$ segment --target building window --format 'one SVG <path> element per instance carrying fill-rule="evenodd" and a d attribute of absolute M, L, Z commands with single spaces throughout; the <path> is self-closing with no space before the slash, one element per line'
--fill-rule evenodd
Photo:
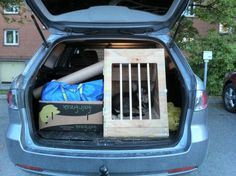
<path fill-rule="evenodd" d="M 226 24 L 224 24 L 220 23 L 219 26 L 219 33 L 222 34 L 227 34 L 231 33 L 232 29 L 231 27 L 230 27 Z"/>
<path fill-rule="evenodd" d="M 184 37 L 182 41 L 182 43 L 190 42 L 194 41 L 194 38 L 190 37 Z"/>
<path fill-rule="evenodd" d="M 20 8 L 20 6 L 19 5 L 15 5 L 7 4 L 4 8 L 3 12 L 4 10 L 4 14 L 19 14 Z"/>
<path fill-rule="evenodd" d="M 195 3 L 191 3 L 187 8 L 184 14 L 186 18 L 187 17 L 195 17 L 194 8 L 195 10 Z"/>
<path fill-rule="evenodd" d="M 19 34 L 17 30 L 5 30 L 4 33 L 4 45 L 9 45 L 13 46 L 15 45 L 19 45 Z"/>

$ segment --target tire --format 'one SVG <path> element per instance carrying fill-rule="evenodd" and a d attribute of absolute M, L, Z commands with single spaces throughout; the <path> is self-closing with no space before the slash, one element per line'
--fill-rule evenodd
<path fill-rule="evenodd" d="M 234 84 L 230 83 L 231 84 L 227 84 L 224 89 L 223 94 L 223 98 L 224 106 L 226 110 L 232 113 L 236 113 L 236 86 Z"/>

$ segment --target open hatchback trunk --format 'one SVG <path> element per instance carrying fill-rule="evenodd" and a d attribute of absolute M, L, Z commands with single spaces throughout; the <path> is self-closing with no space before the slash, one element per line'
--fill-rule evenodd
<path fill-rule="evenodd" d="M 33 126 L 37 139 L 44 144 L 74 147 L 76 146 L 93 148 L 106 147 L 113 148 L 140 147 L 161 147 L 173 144 L 178 141 L 180 135 L 186 109 L 186 103 L 185 90 L 183 78 L 179 72 L 177 66 L 165 47 L 161 43 L 148 40 L 130 40 L 122 39 L 116 40 L 112 39 L 108 40 L 102 39 L 86 40 L 80 41 L 75 39 L 71 40 L 68 39 L 56 45 L 50 53 L 45 59 L 40 69 L 34 75 L 29 98 Z M 77 119 L 72 125 L 69 117 L 74 115 L 87 106 L 78 106 L 81 102 L 49 102 L 41 101 L 41 96 L 35 97 L 33 92 L 39 87 L 53 80 L 56 80 L 93 65 L 104 61 L 106 57 L 106 52 L 128 52 L 126 51 L 142 52 L 145 50 L 151 50 L 154 57 L 159 52 L 163 53 L 163 62 L 159 67 L 154 63 L 147 64 L 144 62 L 140 64 L 123 64 L 121 73 L 121 64 L 112 64 L 112 74 L 110 82 L 112 92 L 109 93 L 107 87 L 105 69 L 99 74 L 83 81 L 81 83 L 97 80 L 104 80 L 104 100 L 95 103 L 101 114 L 85 116 L 88 119 L 96 119 L 90 123 L 85 123 L 79 124 Z M 51 124 L 47 121 L 42 128 L 40 117 L 43 110 L 42 106 L 53 105 L 60 111 L 64 108 L 67 113 L 64 117 L 62 115 L 64 125 L 58 125 L 46 126 Z M 166 89 L 162 94 L 167 95 L 165 99 L 160 98 L 159 89 L 160 85 L 165 85 Z M 105 112 L 109 107 L 112 111 L 109 117 L 105 117 Z M 112 126 L 111 122 L 108 123 L 105 119 L 111 117 L 116 125 Z M 142 122 L 136 129 L 132 128 L 134 123 L 139 123 L 138 121 Z M 111 100 L 109 104 L 105 101 L 105 97 L 110 96 Z M 165 122 L 159 120 L 164 116 L 169 119 Z M 164 70 L 163 75 L 160 75 L 161 72 L 157 72 L 158 69 Z M 51 119 L 51 110 L 46 117 Z M 150 124 L 150 129 L 149 126 L 141 127 L 145 123 Z M 53 116 L 53 123 L 55 123 L 57 116 Z M 158 106 L 165 101 L 167 105 Z M 152 125 L 157 121 L 157 127 Z M 138 104 L 141 99 L 142 105 Z M 161 81 L 158 83 L 158 76 Z M 123 123 L 123 127 L 118 125 Z M 127 124 L 131 125 L 127 129 Z M 94 71 L 90 70 L 87 74 Z M 138 107 L 142 107 L 141 111 Z M 72 103 L 72 105 L 67 104 Z"/>
<path fill-rule="evenodd" d="M 58 145 L 69 147 L 77 146 L 98 149 L 99 147 L 118 148 L 134 147 L 141 148 L 170 146 L 179 140 L 183 129 L 184 119 L 187 109 L 187 99 L 183 77 L 180 73 L 176 60 L 170 54 L 169 48 L 161 41 L 135 37 L 135 33 L 150 33 L 155 31 L 155 35 L 167 35 L 183 13 L 189 2 L 188 0 L 169 0 L 165 1 L 157 0 L 148 1 L 140 0 L 136 1 L 130 0 L 107 0 L 97 1 L 93 0 L 83 1 L 73 0 L 69 1 L 61 0 L 26 0 L 27 3 L 46 28 L 54 34 L 67 34 L 64 40 L 55 44 L 49 48 L 49 53 L 44 59 L 41 65 L 32 78 L 29 98 L 31 113 L 31 119 L 36 138 L 45 145 L 54 146 Z M 99 80 L 104 81 L 104 99 L 98 102 L 92 102 L 93 106 L 75 106 L 70 102 L 67 106 L 60 105 L 56 102 L 46 102 L 41 100 L 42 86 L 53 80 L 57 80 L 78 71 L 88 68 L 94 64 L 103 67 L 100 73 L 96 67 L 85 72 L 79 72 L 78 77 L 89 75 L 93 75 L 88 78 L 73 83 L 82 83 Z M 89 124 L 90 117 L 86 113 L 82 115 L 88 118 L 84 125 L 72 124 L 67 116 L 73 116 L 75 111 L 81 112 L 81 107 L 94 111 L 95 106 L 96 112 L 94 117 L 98 119 Z M 50 126 L 48 120 L 49 116 L 54 121 L 55 114 L 64 118 L 63 123 L 66 122 L 62 128 L 58 125 Z M 62 115 L 60 107 L 67 108 L 66 113 Z M 83 35 L 83 40 L 78 39 L 78 34 Z M 90 38 L 93 34 L 93 39 L 86 40 L 86 36 Z M 140 59 L 137 52 L 144 56 Z M 44 110 L 50 108 L 50 114 Z M 42 122 L 49 128 L 42 127 Z M 144 55 L 146 51 L 153 54 Z M 112 36 L 109 40 L 106 36 Z"/>
<path fill-rule="evenodd" d="M 93 0 L 84 1 L 76 0 L 72 0 L 68 1 L 64 0 L 25 0 L 29 6 L 44 25 L 47 28 L 54 33 L 62 32 L 71 33 L 98 31 L 120 31 L 127 30 L 133 33 L 139 32 L 165 31 L 171 29 L 187 7 L 189 0 L 148 0 L 150 1 L 140 0 L 136 1 L 130 0 L 103 0 L 99 1 Z"/>

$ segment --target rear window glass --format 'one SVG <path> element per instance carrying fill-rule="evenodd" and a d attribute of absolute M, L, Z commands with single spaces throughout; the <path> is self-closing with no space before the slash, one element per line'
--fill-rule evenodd
<path fill-rule="evenodd" d="M 79 10 L 88 9 L 89 7 L 96 6 L 102 6 L 106 5 L 115 6 L 125 6 L 131 9 L 136 10 L 140 10 L 148 12 L 159 15 L 164 15 L 167 13 L 173 2 L 173 0 L 43 0 L 43 2 L 46 7 L 50 13 L 54 15 L 58 15 L 69 12 Z"/>

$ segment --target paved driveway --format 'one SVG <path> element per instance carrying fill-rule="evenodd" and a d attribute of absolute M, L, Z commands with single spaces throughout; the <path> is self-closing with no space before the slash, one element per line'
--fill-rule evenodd
<path fill-rule="evenodd" d="M 236 114 L 232 114 L 227 112 L 223 109 L 222 105 L 218 103 L 211 103 L 209 106 L 209 116 L 208 120 L 209 126 L 209 133 L 210 137 L 209 148 L 208 154 L 205 161 L 199 169 L 196 172 L 186 175 L 191 176 L 236 176 Z M 9 160 L 7 153 L 5 144 L 4 135 L 8 122 L 7 109 L 6 100 L 0 100 L 0 176 L 32 176 L 34 175 L 23 172 L 14 166 Z"/>

